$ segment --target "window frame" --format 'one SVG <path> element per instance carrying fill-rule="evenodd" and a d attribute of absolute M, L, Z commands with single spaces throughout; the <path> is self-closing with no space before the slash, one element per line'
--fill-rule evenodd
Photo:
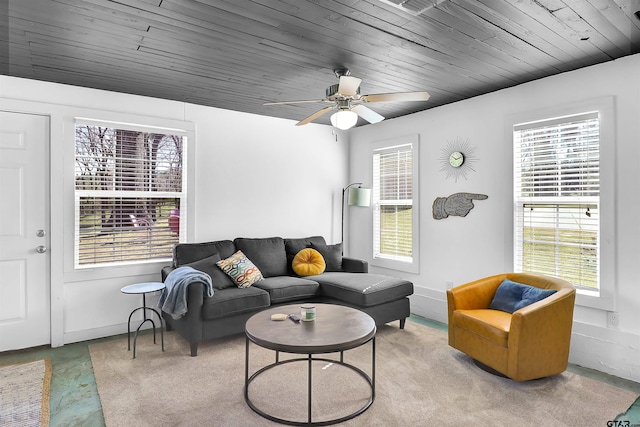
<path fill-rule="evenodd" d="M 371 232 L 372 240 L 371 265 L 377 267 L 397 270 L 417 274 L 420 272 L 419 233 L 420 204 L 419 199 L 419 135 L 415 134 L 373 143 L 371 149 L 371 163 L 372 169 L 371 173 L 372 191 L 372 228 Z M 410 202 L 412 209 L 412 254 L 411 259 L 404 259 L 392 257 L 379 256 L 377 253 L 376 240 L 376 230 L 380 229 L 376 222 L 376 211 L 380 206 L 379 202 L 376 198 L 376 186 L 380 185 L 374 181 L 375 157 L 376 153 L 383 151 L 387 151 L 406 146 L 411 146 L 412 170 L 412 198 Z"/>
<path fill-rule="evenodd" d="M 616 258 L 615 247 L 615 184 L 615 129 L 614 98 L 607 96 L 563 105 L 550 107 L 540 110 L 512 115 L 505 119 L 507 140 L 511 142 L 512 150 L 512 166 L 514 179 L 516 166 L 515 151 L 514 127 L 526 123 L 544 122 L 562 117 L 579 115 L 591 111 L 597 111 L 600 119 L 600 150 L 600 189 L 599 212 L 600 218 L 599 229 L 599 291 L 581 288 L 577 288 L 576 304 L 582 306 L 605 310 L 615 310 L 615 290 L 616 286 L 615 263 Z M 512 240 L 512 269 L 516 270 L 516 249 L 518 205 L 515 198 L 514 182 L 511 186 L 513 222 L 511 226 Z"/>
<path fill-rule="evenodd" d="M 111 181 L 115 188 L 107 189 L 87 189 L 76 180 L 74 188 L 74 268 L 78 270 L 162 262 L 168 262 L 172 259 L 171 251 L 165 256 L 153 257 L 153 253 L 156 248 L 154 242 L 149 240 L 157 226 L 150 224 L 151 219 L 134 217 L 130 211 L 131 225 L 126 227 L 122 224 L 122 230 L 113 234 L 114 242 L 113 249 L 118 251 L 113 255 L 120 259 L 115 260 L 103 261 L 94 258 L 93 262 L 81 263 L 81 237 L 81 199 L 89 201 L 106 198 L 114 202 L 134 205 L 145 204 L 153 200 L 177 199 L 179 206 L 186 205 L 186 196 L 185 185 L 186 179 L 185 160 L 188 154 L 188 136 L 186 131 L 179 130 L 119 123 L 81 118 L 76 118 L 74 125 L 75 131 L 74 156 L 77 174 L 78 157 L 77 144 L 77 127 L 88 126 L 106 129 L 112 129 L 115 134 L 121 131 L 148 134 L 159 134 L 175 136 L 182 138 L 180 149 L 180 166 L 181 172 L 179 189 L 161 191 L 153 191 L 152 186 L 153 182 L 150 165 L 144 158 L 137 168 L 142 167 L 144 174 L 138 175 L 138 170 L 129 172 L 137 175 L 128 175 L 130 179 L 135 176 L 135 184 L 132 189 L 116 188 L 126 185 L 113 175 Z M 124 234 L 135 236 L 136 240 L 143 241 L 147 240 L 147 244 L 141 244 L 134 246 L 143 257 L 138 260 L 127 260 L 122 258 L 126 251 L 117 240 Z M 186 220 L 179 216 L 177 243 L 184 232 Z M 119 161 L 114 156 L 108 170 L 114 169 Z M 169 232 L 170 222 L 165 229 L 158 227 L 158 232 L 163 233 Z M 128 144 L 122 148 L 130 149 L 132 145 Z M 120 222 L 116 218 L 114 226 Z M 79 156 L 93 158 L 90 155 Z M 100 206 L 104 206 L 104 202 L 100 202 Z M 127 159 L 123 156 L 121 160 Z"/>
<path fill-rule="evenodd" d="M 194 123 L 182 120 L 165 118 L 161 116 L 144 116 L 134 114 L 84 108 L 76 111 L 71 111 L 62 116 L 61 136 L 67 141 L 61 160 L 63 165 L 61 169 L 65 191 L 63 197 L 63 226 L 65 235 L 70 237 L 64 239 L 63 246 L 65 255 L 63 266 L 64 280 L 68 282 L 82 282 L 88 280 L 99 280 L 118 277 L 130 277 L 157 273 L 158 269 L 166 264 L 171 258 L 160 258 L 131 263 L 110 264 L 86 266 L 76 266 L 76 244 L 75 145 L 75 133 L 76 123 L 83 123 L 108 125 L 116 128 L 120 127 L 133 130 L 142 130 L 170 134 L 176 132 L 185 134 L 187 138 L 186 143 L 183 147 L 183 165 L 182 190 L 185 196 L 180 213 L 181 220 L 179 242 L 191 241 L 194 237 L 194 201 L 192 195 L 193 190 L 189 184 L 195 179 L 195 172 L 189 165 L 195 153 L 195 128 Z"/>

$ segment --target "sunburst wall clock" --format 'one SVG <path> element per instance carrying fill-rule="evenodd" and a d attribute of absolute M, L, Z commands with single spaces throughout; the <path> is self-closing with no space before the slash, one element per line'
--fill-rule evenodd
<path fill-rule="evenodd" d="M 442 165 L 440 170 L 446 174 L 445 179 L 453 177 L 456 183 L 462 176 L 466 180 L 469 173 L 476 171 L 473 167 L 475 162 L 475 147 L 471 146 L 468 139 L 458 138 L 448 141 L 446 146 L 441 149 L 441 155 L 440 160 Z"/>

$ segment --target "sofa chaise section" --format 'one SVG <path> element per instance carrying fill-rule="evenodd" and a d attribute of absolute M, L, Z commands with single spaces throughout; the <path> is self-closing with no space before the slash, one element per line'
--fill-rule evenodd
<path fill-rule="evenodd" d="M 377 274 L 354 274 L 342 272 L 328 272 L 315 276 L 308 276 L 307 279 L 317 281 L 320 285 L 322 295 L 326 301 L 332 301 L 359 309 L 368 313 L 375 319 L 377 324 L 382 324 L 396 320 L 400 320 L 400 329 L 404 328 L 405 320 L 410 314 L 410 306 L 408 297 L 413 293 L 413 283 L 403 279 Z"/>

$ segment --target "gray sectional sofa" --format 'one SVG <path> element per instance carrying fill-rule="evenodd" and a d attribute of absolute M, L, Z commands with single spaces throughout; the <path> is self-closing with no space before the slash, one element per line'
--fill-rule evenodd
<path fill-rule="evenodd" d="M 162 269 L 162 281 L 166 279 L 172 270 L 186 265 L 208 273 L 212 278 L 214 292 L 212 297 L 208 297 L 201 286 L 189 285 L 187 291 L 187 314 L 177 319 L 166 313 L 162 312 L 168 330 L 175 330 L 190 343 L 191 356 L 197 356 L 198 344 L 202 341 L 242 333 L 247 319 L 257 312 L 272 306 L 297 302 L 320 302 L 341 304 L 359 309 L 371 315 L 378 325 L 399 320 L 401 330 L 410 312 L 409 295 L 413 294 L 413 284 L 405 280 L 388 276 L 368 273 L 368 265 L 366 261 L 341 256 L 341 245 L 327 245 L 323 236 L 314 236 L 306 238 L 287 239 L 279 237 L 263 238 L 240 238 L 203 243 L 186 243 L 176 245 L 174 249 L 173 264 Z M 240 249 L 265 277 L 247 288 L 239 288 L 215 265 L 216 261 L 229 257 Z M 311 247 L 319 251 L 324 257 L 327 267 L 324 273 L 312 276 L 298 277 L 291 268 L 293 257 L 305 247 Z"/>

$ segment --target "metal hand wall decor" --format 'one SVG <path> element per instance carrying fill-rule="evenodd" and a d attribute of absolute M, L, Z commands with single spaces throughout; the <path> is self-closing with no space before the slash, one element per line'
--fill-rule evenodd
<path fill-rule="evenodd" d="M 483 194 L 460 192 L 451 195 L 447 197 L 438 197 L 434 200 L 432 210 L 433 218 L 437 220 L 443 219 L 449 216 L 458 216 L 465 217 L 474 206 L 473 200 L 484 200 L 488 198 L 488 196 Z"/>

